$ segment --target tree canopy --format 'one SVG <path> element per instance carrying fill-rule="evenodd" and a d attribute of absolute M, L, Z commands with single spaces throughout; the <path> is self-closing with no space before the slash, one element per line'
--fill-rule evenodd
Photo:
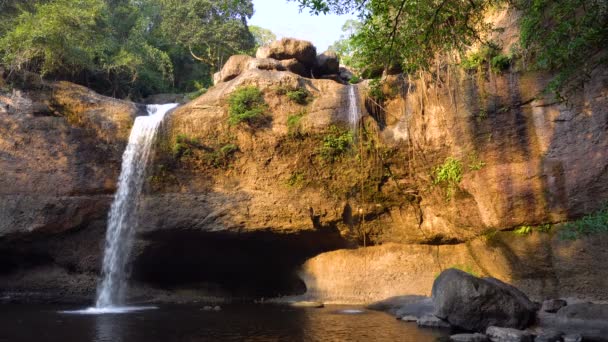
<path fill-rule="evenodd" d="M 50 78 L 71 80 L 91 87 L 96 90 L 113 96 L 137 98 L 153 93 L 169 91 L 192 91 L 211 83 L 211 75 L 231 54 L 249 52 L 255 45 L 255 40 L 248 28 L 247 21 L 253 13 L 252 0 L 30 0 L 24 1 L 0 0 L 0 62 L 9 72 L 32 71 Z"/>
<path fill-rule="evenodd" d="M 521 32 L 520 42 L 509 58 L 519 58 L 528 67 L 555 71 L 558 75 L 550 88 L 556 90 L 575 80 L 589 75 L 591 69 L 607 61 L 605 48 L 608 44 L 608 6 L 605 0 L 381 0 L 289 0 L 299 3 L 302 9 L 308 8 L 312 13 L 357 13 L 361 22 L 355 33 L 343 38 L 334 45 L 335 50 L 349 58 L 351 65 L 379 65 L 387 67 L 394 63 L 400 64 L 405 72 L 429 68 L 439 55 L 456 52 L 462 54 L 475 45 L 497 49 L 493 42 L 487 39 L 496 28 L 484 20 L 491 9 L 510 5 L 520 11 L 519 27 Z"/>

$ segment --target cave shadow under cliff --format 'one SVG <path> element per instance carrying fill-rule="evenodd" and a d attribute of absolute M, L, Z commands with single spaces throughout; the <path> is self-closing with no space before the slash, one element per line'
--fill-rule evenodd
<path fill-rule="evenodd" d="M 146 245 L 138 255 L 134 256 L 132 267 L 132 280 L 161 289 L 169 290 L 185 288 L 203 292 L 214 292 L 232 298 L 264 298 L 306 293 L 306 286 L 297 274 L 299 267 L 309 258 L 327 251 L 346 247 L 345 242 L 337 231 L 317 230 L 308 230 L 290 234 L 280 234 L 265 230 L 242 233 L 224 232 L 207 232 L 196 230 L 182 230 L 180 231 L 160 231 L 144 234 L 141 241 Z"/>

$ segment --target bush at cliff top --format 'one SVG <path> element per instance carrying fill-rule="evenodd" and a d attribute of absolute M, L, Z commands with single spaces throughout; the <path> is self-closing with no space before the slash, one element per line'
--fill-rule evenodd
<path fill-rule="evenodd" d="M 267 110 L 267 106 L 264 100 L 262 92 L 257 88 L 253 86 L 245 86 L 237 89 L 229 98 L 229 117 L 228 121 L 230 125 L 235 125 L 244 122 L 250 125 L 254 125 L 262 122 L 265 117 L 265 111 Z"/>

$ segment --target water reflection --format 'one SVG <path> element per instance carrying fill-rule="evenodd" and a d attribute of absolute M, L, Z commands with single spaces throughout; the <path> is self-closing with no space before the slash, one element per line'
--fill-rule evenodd
<path fill-rule="evenodd" d="M 12 324 L 4 324 L 0 332 L 0 341 L 21 342 L 41 341 L 146 342 L 164 341 L 194 342 L 205 341 L 295 341 L 420 341 L 435 341 L 437 337 L 444 336 L 442 332 L 417 329 L 415 325 L 401 322 L 386 314 L 362 309 L 358 307 L 341 307 L 331 306 L 321 309 L 268 305 L 227 305 L 220 311 L 204 311 L 202 305 L 182 305 L 164 306 L 156 310 L 150 310 L 121 314 L 87 315 L 69 315 L 58 313 L 59 307 L 23 305 L 0 305 L 0 322 L 16 322 Z"/>
<path fill-rule="evenodd" d="M 119 319 L 119 316 L 113 314 L 111 315 L 98 315 L 94 317 L 95 321 L 95 337 L 94 342 L 121 342 L 125 341 L 124 336 L 125 329 L 124 324 L 128 321 Z"/>

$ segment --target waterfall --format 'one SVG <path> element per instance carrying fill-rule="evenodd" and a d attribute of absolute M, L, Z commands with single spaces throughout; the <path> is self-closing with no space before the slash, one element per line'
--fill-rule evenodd
<path fill-rule="evenodd" d="M 348 85 L 348 92 L 349 114 L 349 123 L 354 134 L 356 134 L 357 130 L 357 126 L 360 119 L 360 113 L 358 105 L 357 92 L 357 86 L 352 84 Z"/>
<path fill-rule="evenodd" d="M 99 286 L 96 301 L 96 308 L 110 308 L 123 304 L 126 286 L 126 269 L 130 253 L 134 231 L 137 225 L 139 202 L 143 184 L 145 179 L 147 166 L 157 132 L 165 116 L 172 109 L 178 104 L 167 104 L 163 105 L 147 105 L 148 116 L 141 116 L 136 118 L 130 134 L 128 144 L 123 154 L 121 170 L 118 182 L 118 187 L 109 213 L 102 269 L 102 280 Z"/>

